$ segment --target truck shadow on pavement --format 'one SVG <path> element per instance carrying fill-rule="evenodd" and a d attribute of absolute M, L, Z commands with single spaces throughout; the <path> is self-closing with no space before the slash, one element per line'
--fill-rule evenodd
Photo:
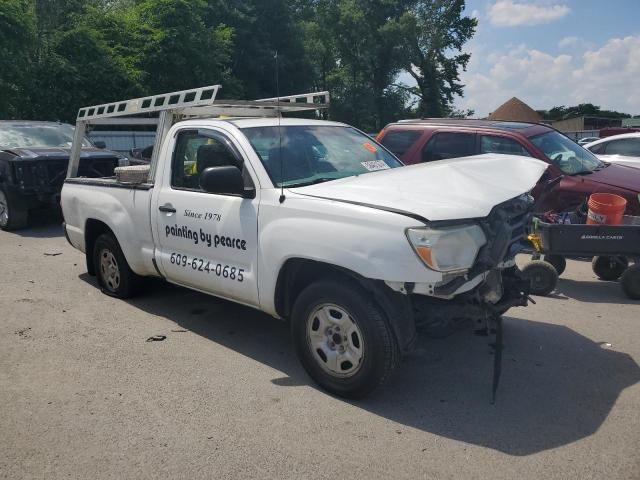
<path fill-rule="evenodd" d="M 549 323 L 505 317 L 505 343 L 502 378 L 496 404 L 491 405 L 492 356 L 489 344 L 491 337 L 476 337 L 470 332 L 463 331 L 441 340 L 420 338 L 415 352 L 404 361 L 396 378 L 367 399 L 350 403 L 357 407 L 398 423 L 398 432 L 402 434 L 402 425 L 437 435 L 519 456 L 529 455 L 571 443 L 592 435 L 602 425 L 622 391 L 640 381 L 640 368 L 630 356 L 605 343 L 607 339 L 591 340 L 566 327 Z M 151 314 L 167 318 L 181 327 L 280 371 L 285 375 L 271 382 L 282 387 L 314 386 L 298 362 L 290 340 L 288 325 L 254 310 L 185 289 L 154 281 L 146 294 L 130 301 L 131 305 Z"/>
<path fill-rule="evenodd" d="M 575 299 L 582 302 L 591 303 L 639 304 L 638 300 L 632 300 L 626 296 L 619 281 L 606 281 L 595 279 L 579 280 L 560 278 L 554 293 L 563 295 L 567 297 Z"/>
<path fill-rule="evenodd" d="M 56 209 L 38 209 L 29 213 L 29 223 L 26 228 L 12 232 L 22 237 L 33 238 L 47 238 L 62 237 L 64 234 L 62 227 L 63 217 L 60 211 Z"/>

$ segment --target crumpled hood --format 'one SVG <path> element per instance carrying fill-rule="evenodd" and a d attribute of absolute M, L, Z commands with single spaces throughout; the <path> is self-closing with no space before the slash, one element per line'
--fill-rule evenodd
<path fill-rule="evenodd" d="M 5 149 L 10 152 L 11 152 L 21 159 L 26 160 L 33 159 L 44 160 L 42 159 L 61 160 L 63 159 L 68 160 L 70 156 L 71 150 L 70 148 L 57 147 L 35 147 L 33 148 L 17 148 Z M 92 148 L 83 148 L 81 151 L 81 158 L 90 158 L 94 159 L 119 157 L 118 154 L 108 150 Z"/>
<path fill-rule="evenodd" d="M 431 221 L 452 220 L 486 217 L 495 206 L 531 190 L 549 165 L 541 161 L 523 156 L 485 154 L 477 156 L 451 159 L 380 171 L 304 187 L 291 189 L 294 193 L 412 213 Z"/>

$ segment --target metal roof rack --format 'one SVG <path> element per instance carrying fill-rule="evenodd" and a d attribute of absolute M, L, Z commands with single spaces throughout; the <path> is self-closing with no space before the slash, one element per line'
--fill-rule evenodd
<path fill-rule="evenodd" d="M 78 113 L 67 175 L 68 179 L 77 175 L 81 147 L 88 125 L 118 124 L 123 125 L 156 125 L 156 136 L 151 163 L 150 179 L 153 177 L 162 140 L 175 122 L 189 118 L 218 117 L 277 117 L 285 113 L 308 111 L 316 111 L 328 108 L 330 103 L 330 92 L 314 92 L 288 96 L 260 99 L 251 101 L 243 100 L 215 100 L 222 85 L 213 85 L 203 87 L 85 107 L 81 108 Z"/>
<path fill-rule="evenodd" d="M 276 116 L 281 113 L 324 109 L 329 107 L 329 92 L 316 92 L 280 97 L 260 99 L 251 101 L 243 100 L 215 100 L 222 85 L 213 85 L 198 88 L 126 100 L 94 106 L 82 107 L 78 113 L 77 120 L 89 124 L 128 123 L 120 117 L 130 117 L 143 114 L 159 113 L 168 111 L 175 115 L 181 115 L 187 117 L 217 116 L 240 117 L 246 116 L 257 117 L 265 116 L 269 117 Z M 104 121 L 112 118 L 121 118 L 116 122 L 112 120 Z M 149 118 L 149 124 L 155 124 L 153 120 Z M 146 119 L 138 119 L 137 124 Z"/>

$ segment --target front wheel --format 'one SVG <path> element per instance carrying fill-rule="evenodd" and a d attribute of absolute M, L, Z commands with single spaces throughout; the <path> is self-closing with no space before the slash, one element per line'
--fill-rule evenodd
<path fill-rule="evenodd" d="M 521 272 L 523 276 L 530 281 L 530 293 L 540 296 L 545 296 L 551 293 L 556 287 L 558 280 L 558 274 L 553 265 L 544 261 L 539 260 L 535 260 L 524 266 Z"/>
<path fill-rule="evenodd" d="M 101 290 L 108 295 L 119 298 L 131 298 L 136 292 L 141 278 L 131 270 L 115 237 L 111 234 L 102 234 L 97 239 L 94 246 L 93 254 L 94 268 Z"/>
<path fill-rule="evenodd" d="M 321 387 L 334 394 L 349 398 L 362 398 L 388 380 L 396 369 L 400 359 L 399 347 L 384 313 L 361 288 L 355 285 L 320 280 L 306 288 L 296 299 L 292 313 L 292 331 L 293 339 L 300 361 L 307 372 Z"/>
<path fill-rule="evenodd" d="M 628 266 L 628 261 L 626 257 L 620 256 L 595 256 L 592 261 L 592 270 L 601 280 L 612 281 L 618 280 Z"/>
<path fill-rule="evenodd" d="M 555 269 L 558 275 L 558 276 L 562 275 L 566 268 L 567 263 L 565 257 L 561 255 L 544 255 L 543 260 L 552 265 Z"/>
<path fill-rule="evenodd" d="M 630 267 L 622 274 L 621 281 L 622 286 L 623 290 L 628 297 L 635 300 L 640 300 L 640 263 L 636 263 Z"/>
<path fill-rule="evenodd" d="M 19 204 L 19 202 L 15 197 L 10 195 L 0 188 L 0 229 L 7 231 L 15 230 L 26 227 L 28 223 L 28 211 L 24 206 Z"/>

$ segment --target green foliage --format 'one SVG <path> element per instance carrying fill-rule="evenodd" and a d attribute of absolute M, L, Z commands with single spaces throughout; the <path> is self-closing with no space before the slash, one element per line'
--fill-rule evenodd
<path fill-rule="evenodd" d="M 32 53 L 36 43 L 36 31 L 35 10 L 28 0 L 2 0 L 0 12 L 0 115 L 11 117 L 21 114 L 23 106 L 20 96 L 29 79 L 32 60 Z"/>
<path fill-rule="evenodd" d="M 463 94 L 458 72 L 467 65 L 469 55 L 460 53 L 465 42 L 473 35 L 476 21 L 462 15 L 464 0 L 47 0 L 0 0 L 0 118 L 31 118 L 73 121 L 79 107 L 140 95 L 153 94 L 221 82 L 223 97 L 254 98 L 277 95 L 275 54 L 278 54 L 280 95 L 313 90 L 329 90 L 333 96 L 330 116 L 373 133 L 392 120 L 415 115 L 412 102 L 419 99 L 418 114 L 435 116 L 461 114 L 452 110 L 453 97 Z M 394 84 L 399 72 L 409 70 L 419 85 L 413 89 Z"/>
<path fill-rule="evenodd" d="M 589 103 L 568 107 L 563 105 L 554 107 L 548 110 L 543 110 L 537 111 L 547 120 L 560 120 L 583 116 L 593 116 L 611 118 L 630 118 L 630 114 L 615 111 L 605 110 L 601 110 L 600 107 Z"/>
<path fill-rule="evenodd" d="M 142 82 L 149 92 L 167 92 L 216 83 L 223 83 L 228 75 L 233 32 L 231 28 L 221 24 L 213 27 L 206 24 L 207 3 L 203 0 L 144 0 L 135 7 L 134 17 L 137 21 L 136 32 L 137 57 L 135 63 L 143 74 Z"/>
<path fill-rule="evenodd" d="M 404 67 L 416 80 L 418 86 L 411 92 L 420 99 L 417 113 L 422 117 L 444 117 L 455 97 L 463 95 L 463 86 L 459 80 L 460 69 L 465 70 L 470 58 L 469 53 L 461 53 L 464 45 L 474 35 L 478 20 L 463 15 L 465 0 L 425 0 L 415 2 L 410 14 L 404 15 L 401 19 L 404 35 L 403 41 Z"/>

